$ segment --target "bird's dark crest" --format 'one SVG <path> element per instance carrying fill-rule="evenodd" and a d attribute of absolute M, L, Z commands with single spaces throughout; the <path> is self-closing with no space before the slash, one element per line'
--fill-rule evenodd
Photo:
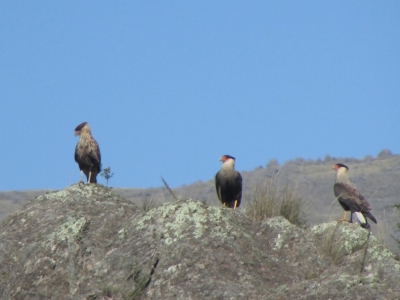
<path fill-rule="evenodd" d="M 89 123 L 86 122 L 84 122 L 80 124 L 75 128 L 75 131 L 79 131 L 87 124 Z"/>
<path fill-rule="evenodd" d="M 349 167 L 341 163 L 337 163 L 336 166 L 340 167 L 338 168 L 342 167 L 347 168 L 345 169 L 349 170 Z"/>
<path fill-rule="evenodd" d="M 223 156 L 227 158 L 225 159 L 234 159 L 235 161 L 235 157 L 228 155 L 224 155 Z"/>

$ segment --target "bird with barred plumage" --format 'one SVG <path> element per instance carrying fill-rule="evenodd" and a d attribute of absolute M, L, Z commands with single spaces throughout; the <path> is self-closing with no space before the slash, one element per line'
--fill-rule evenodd
<path fill-rule="evenodd" d="M 350 219 L 350 223 L 354 212 L 359 220 L 362 227 L 368 229 L 371 227 L 368 223 L 367 218 L 371 219 L 374 223 L 378 223 L 377 222 L 376 218 L 370 213 L 371 209 L 370 205 L 367 201 L 360 193 L 355 184 L 351 182 L 348 173 L 349 168 L 345 165 L 341 163 L 336 163 L 333 167 L 334 170 L 336 170 L 336 180 L 334 186 L 334 193 L 338 200 L 344 210 L 343 218 L 338 220 L 340 222 L 347 221 L 347 211 L 350 211 L 351 214 Z"/>
<path fill-rule="evenodd" d="M 75 160 L 78 164 L 81 172 L 80 181 L 78 182 L 82 183 L 82 173 L 86 174 L 87 183 L 97 183 L 97 175 L 101 170 L 101 156 L 99 146 L 95 139 L 92 137 L 90 128 L 87 122 L 83 122 L 75 128 L 75 135 L 80 137 L 75 149 Z"/>

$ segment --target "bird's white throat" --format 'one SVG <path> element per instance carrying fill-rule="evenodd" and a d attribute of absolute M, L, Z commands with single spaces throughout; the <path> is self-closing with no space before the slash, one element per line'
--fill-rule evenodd
<path fill-rule="evenodd" d="M 233 169 L 234 167 L 235 162 L 234 159 L 233 159 L 230 158 L 226 160 L 222 165 L 222 169 Z"/>
<path fill-rule="evenodd" d="M 349 182 L 350 180 L 347 169 L 343 167 L 342 167 L 337 170 L 337 175 L 336 182 Z"/>

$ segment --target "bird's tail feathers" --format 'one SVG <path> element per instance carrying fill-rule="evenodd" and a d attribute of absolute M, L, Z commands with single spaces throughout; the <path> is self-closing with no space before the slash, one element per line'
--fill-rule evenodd
<path fill-rule="evenodd" d="M 375 217 L 369 212 L 362 212 L 364 213 L 359 212 L 355 212 L 356 215 L 360 223 L 361 227 L 365 228 L 366 229 L 370 229 L 370 225 L 368 224 L 367 217 L 373 221 L 373 222 L 377 224 L 377 221 Z"/>
<path fill-rule="evenodd" d="M 366 224 L 367 222 L 367 221 L 364 216 L 361 212 L 355 212 L 356 215 L 361 224 Z"/>
<path fill-rule="evenodd" d="M 370 219 L 376 224 L 377 224 L 377 221 L 375 217 L 369 212 L 367 212 L 363 213 L 364 216 L 369 218 Z"/>
<path fill-rule="evenodd" d="M 366 229 L 370 229 L 371 228 L 369 224 L 367 223 L 363 224 L 361 224 L 361 227 Z"/>

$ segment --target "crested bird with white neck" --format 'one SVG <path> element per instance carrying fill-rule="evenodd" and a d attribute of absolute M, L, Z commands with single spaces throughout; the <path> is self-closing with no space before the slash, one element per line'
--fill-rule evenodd
<path fill-rule="evenodd" d="M 79 183 L 82 183 L 82 173 L 86 174 L 87 183 L 97 183 L 97 175 L 101 170 L 101 156 L 99 146 L 95 139 L 92 137 L 90 128 L 87 122 L 83 122 L 75 128 L 75 135 L 80 137 L 75 149 L 75 161 L 78 163 L 81 174 Z"/>
<path fill-rule="evenodd" d="M 241 202 L 242 192 L 242 178 L 239 172 L 234 169 L 235 158 L 229 155 L 223 155 L 219 160 L 223 162 L 221 169 L 216 173 L 215 178 L 215 184 L 218 197 L 222 204 L 227 207 L 235 209 L 240 206 Z"/>
<path fill-rule="evenodd" d="M 352 217 L 353 213 L 357 215 L 361 225 L 363 228 L 370 229 L 370 225 L 368 223 L 367 218 L 371 219 L 374 223 L 378 223 L 377 222 L 376 218 L 370 213 L 371 209 L 370 205 L 360 193 L 355 185 L 350 180 L 348 172 L 349 168 L 345 165 L 341 163 L 336 163 L 333 167 L 336 171 L 336 180 L 334 186 L 334 193 L 344 210 L 343 218 L 338 220 L 340 222 L 347 221 L 347 216 L 346 212 L 350 211 L 351 215 L 350 218 L 350 222 L 352 222 Z"/>

